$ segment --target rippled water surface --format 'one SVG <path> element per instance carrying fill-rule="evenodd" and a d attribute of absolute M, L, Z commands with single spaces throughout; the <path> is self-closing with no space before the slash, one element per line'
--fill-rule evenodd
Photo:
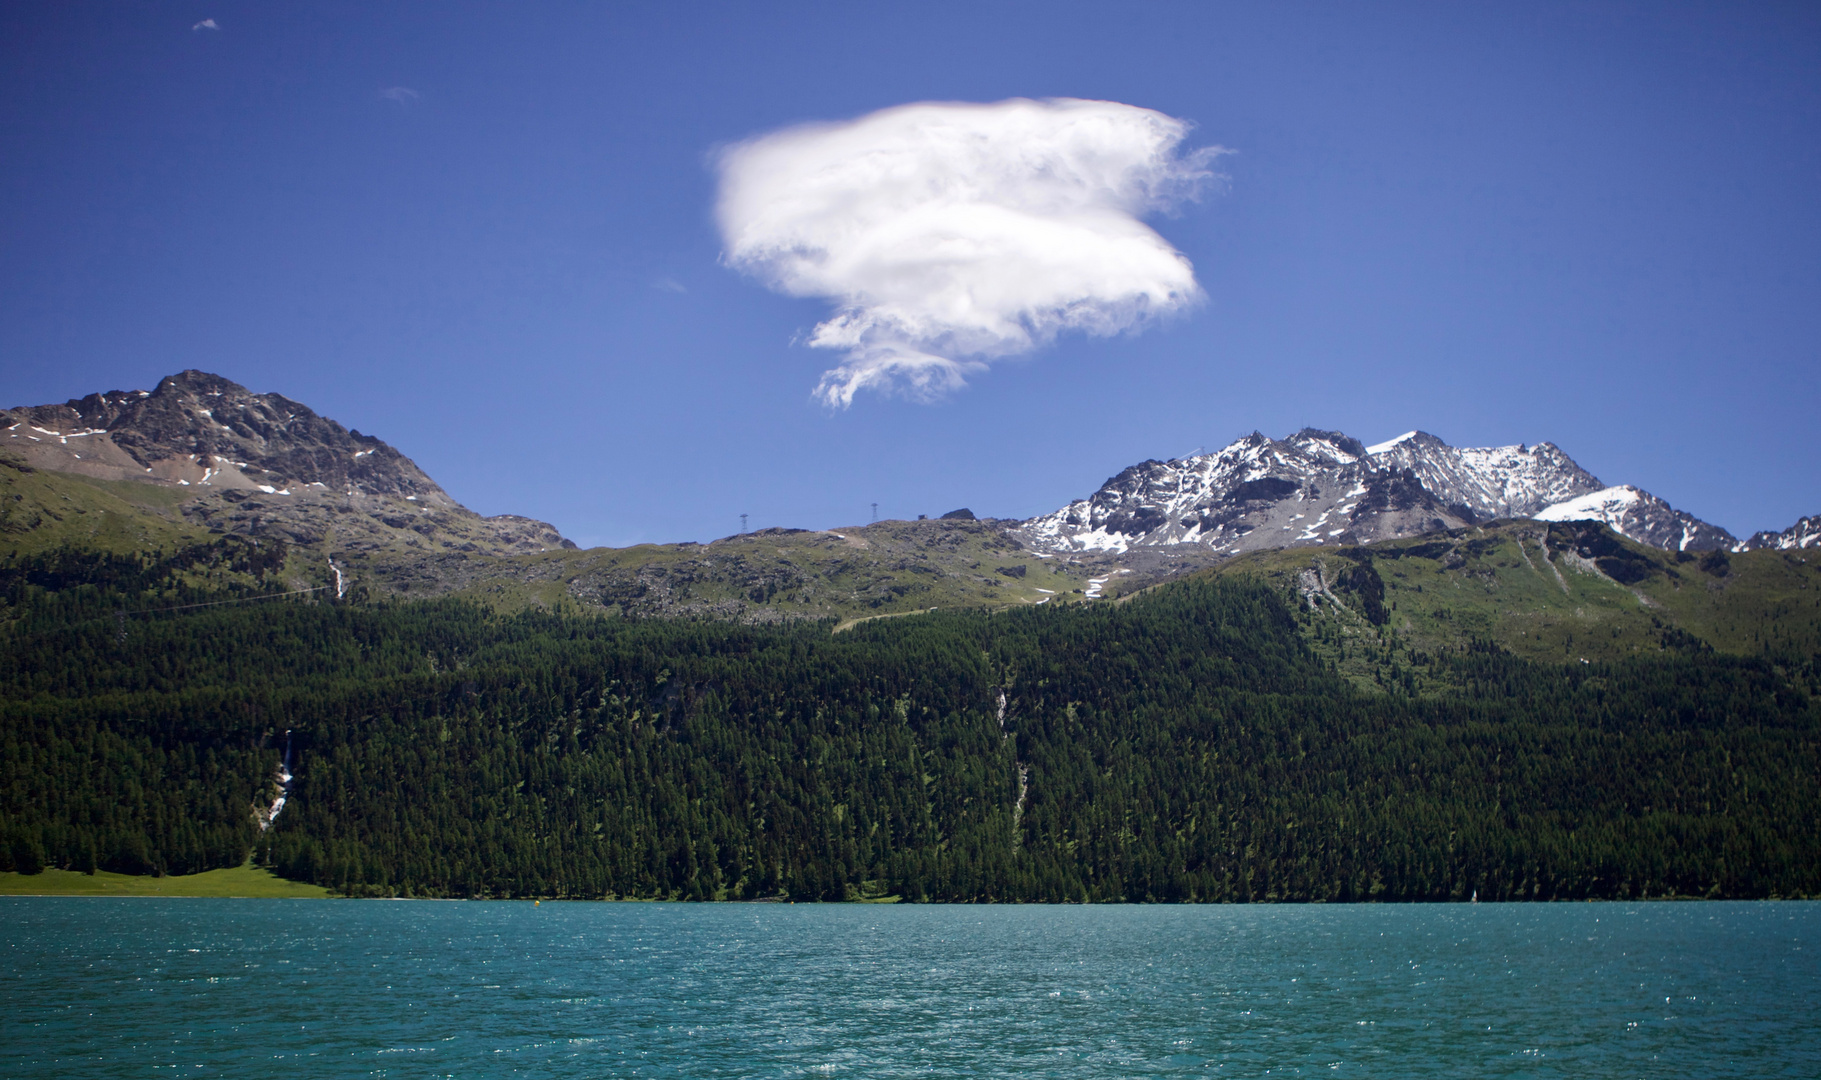
<path fill-rule="evenodd" d="M 1756 903 L 1270 907 L 944 907 L 578 904 L 11 898 L 0 900 L 0 1076 L 794 1077 L 1017 1076 L 1821 1076 L 1821 903 Z"/>

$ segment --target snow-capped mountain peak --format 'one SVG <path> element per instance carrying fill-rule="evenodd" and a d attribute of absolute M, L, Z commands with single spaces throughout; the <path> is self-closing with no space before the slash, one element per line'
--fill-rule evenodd
<path fill-rule="evenodd" d="M 1213 453 L 1166 461 L 1146 461 L 1123 470 L 1089 497 L 1022 524 L 1018 533 L 1034 548 L 1061 553 L 1191 545 L 1221 556 L 1284 546 L 1353 544 L 1413 535 L 1501 518 L 1596 519 L 1635 539 L 1665 548 L 1696 550 L 1733 546 L 1733 537 L 1633 487 L 1609 488 L 1552 443 L 1460 449 L 1418 429 L 1368 447 L 1341 432 L 1307 428 L 1279 441 L 1255 432 Z"/>
<path fill-rule="evenodd" d="M 1768 549 L 1773 550 L 1799 550 L 1811 548 L 1821 548 L 1821 514 L 1801 518 L 1794 525 L 1780 532 L 1761 531 L 1736 546 L 1733 550 L 1742 551 Z"/>

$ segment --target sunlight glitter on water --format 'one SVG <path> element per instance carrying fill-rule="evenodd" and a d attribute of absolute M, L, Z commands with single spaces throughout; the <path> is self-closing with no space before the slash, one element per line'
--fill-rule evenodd
<path fill-rule="evenodd" d="M 150 1066 L 194 1076 L 355 1075 L 779 1077 L 1310 1075 L 1821 1076 L 1821 903 L 1253 907 L 939 907 L 438 903 L 17 898 L 0 901 L 5 1027 L 0 1076 L 139 1076 Z"/>

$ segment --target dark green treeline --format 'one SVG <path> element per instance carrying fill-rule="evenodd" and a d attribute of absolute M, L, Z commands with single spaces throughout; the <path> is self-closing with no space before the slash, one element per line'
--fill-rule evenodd
<path fill-rule="evenodd" d="M 1305 648 L 1292 614 L 1268 592 L 1242 582 L 1187 581 L 1121 604 L 878 620 L 832 637 L 825 623 L 759 629 L 721 624 L 495 615 L 455 601 L 368 607 L 276 601 L 111 618 L 106 592 L 12 624 L 0 669 L 0 863 L 180 873 L 256 858 L 284 875 L 361 895 L 626 897 L 1098 901 L 1411 900 L 1821 894 L 1821 737 L 1813 658 L 1725 658 L 1692 648 L 1622 665 L 1535 666 L 1491 650 L 1428 659 L 1423 682 L 1457 688 L 1431 698 L 1355 691 Z M 250 811 L 268 802 L 288 730 L 297 780 L 278 823 L 261 834 Z"/>

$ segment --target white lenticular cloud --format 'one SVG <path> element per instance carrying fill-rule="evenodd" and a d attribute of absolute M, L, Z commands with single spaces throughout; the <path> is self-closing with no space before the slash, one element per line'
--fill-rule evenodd
<path fill-rule="evenodd" d="M 728 263 L 787 296 L 829 298 L 837 309 L 809 335 L 809 345 L 842 351 L 841 363 L 825 373 L 815 395 L 830 406 L 847 407 L 862 388 L 934 399 L 994 361 L 1028 352 L 1067 330 L 1110 336 L 1192 305 L 1202 297 L 1189 261 L 1139 218 L 1196 196 L 1220 148 L 1177 152 L 1191 125 L 1158 112 L 1114 102 L 1016 99 L 995 104 L 921 103 L 887 109 L 849 122 L 795 127 L 740 143 L 721 153 L 718 215 Z"/>

